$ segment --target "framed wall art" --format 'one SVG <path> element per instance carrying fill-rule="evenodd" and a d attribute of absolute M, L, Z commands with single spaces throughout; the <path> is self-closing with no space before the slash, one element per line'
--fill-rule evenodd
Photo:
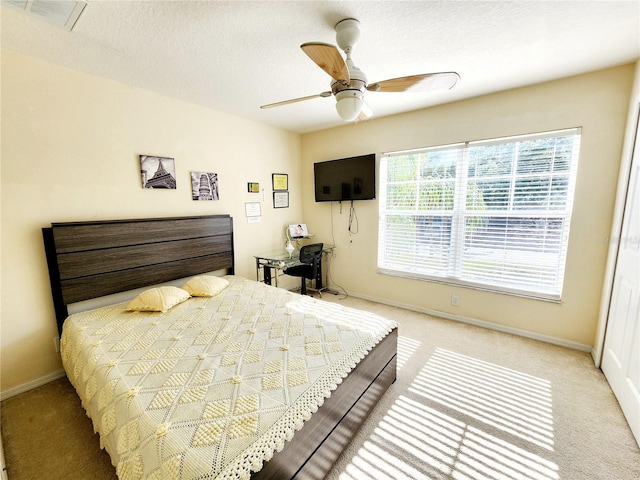
<path fill-rule="evenodd" d="M 215 200 L 219 200 L 218 181 L 218 177 L 216 173 L 200 172 L 191 172 L 192 198 L 194 201 Z"/>
<path fill-rule="evenodd" d="M 272 183 L 274 191 L 284 191 L 288 190 L 288 174 L 284 174 L 274 173 L 272 176 Z"/>
<path fill-rule="evenodd" d="M 249 193 L 259 193 L 259 183 L 255 182 L 248 182 L 248 186 L 247 188 Z"/>
<path fill-rule="evenodd" d="M 273 200 L 274 208 L 289 208 L 289 191 L 274 191 L 273 194 Z"/>
<path fill-rule="evenodd" d="M 175 162 L 173 158 L 163 157 L 144 155 L 140 155 L 141 175 L 143 188 L 156 189 L 177 189 L 176 185 Z"/>

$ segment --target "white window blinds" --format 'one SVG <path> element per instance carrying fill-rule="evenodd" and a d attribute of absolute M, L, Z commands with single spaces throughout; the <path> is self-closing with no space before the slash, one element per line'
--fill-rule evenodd
<path fill-rule="evenodd" d="M 378 266 L 380 272 L 496 290 L 559 301 L 561 296 L 580 140 L 580 128 L 561 131 L 384 154 L 380 166 L 380 217 Z"/>

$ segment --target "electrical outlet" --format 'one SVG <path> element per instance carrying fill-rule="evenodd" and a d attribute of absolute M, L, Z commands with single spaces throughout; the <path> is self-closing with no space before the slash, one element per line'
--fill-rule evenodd
<path fill-rule="evenodd" d="M 451 305 L 455 306 L 459 306 L 459 296 L 457 295 L 452 294 L 451 297 Z"/>
<path fill-rule="evenodd" d="M 53 341 L 54 343 L 55 352 L 59 353 L 60 351 L 60 338 L 58 337 L 54 337 Z"/>

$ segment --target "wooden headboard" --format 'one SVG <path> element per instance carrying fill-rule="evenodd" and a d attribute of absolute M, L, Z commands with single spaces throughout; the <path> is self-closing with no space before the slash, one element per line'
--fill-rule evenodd
<path fill-rule="evenodd" d="M 197 274 L 225 269 L 234 274 L 233 231 L 232 218 L 228 215 L 141 219 L 59 223 L 52 223 L 50 227 L 42 228 L 54 305 L 59 331 L 68 315 L 67 304 L 161 283 Z"/>

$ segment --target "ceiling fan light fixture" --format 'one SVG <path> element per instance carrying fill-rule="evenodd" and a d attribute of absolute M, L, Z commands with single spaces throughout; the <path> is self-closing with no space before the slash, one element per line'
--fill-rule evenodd
<path fill-rule="evenodd" d="M 355 120 L 361 113 L 364 103 L 361 96 L 353 95 L 344 95 L 337 99 L 336 105 L 336 109 L 340 117 L 345 121 L 350 122 Z"/>

